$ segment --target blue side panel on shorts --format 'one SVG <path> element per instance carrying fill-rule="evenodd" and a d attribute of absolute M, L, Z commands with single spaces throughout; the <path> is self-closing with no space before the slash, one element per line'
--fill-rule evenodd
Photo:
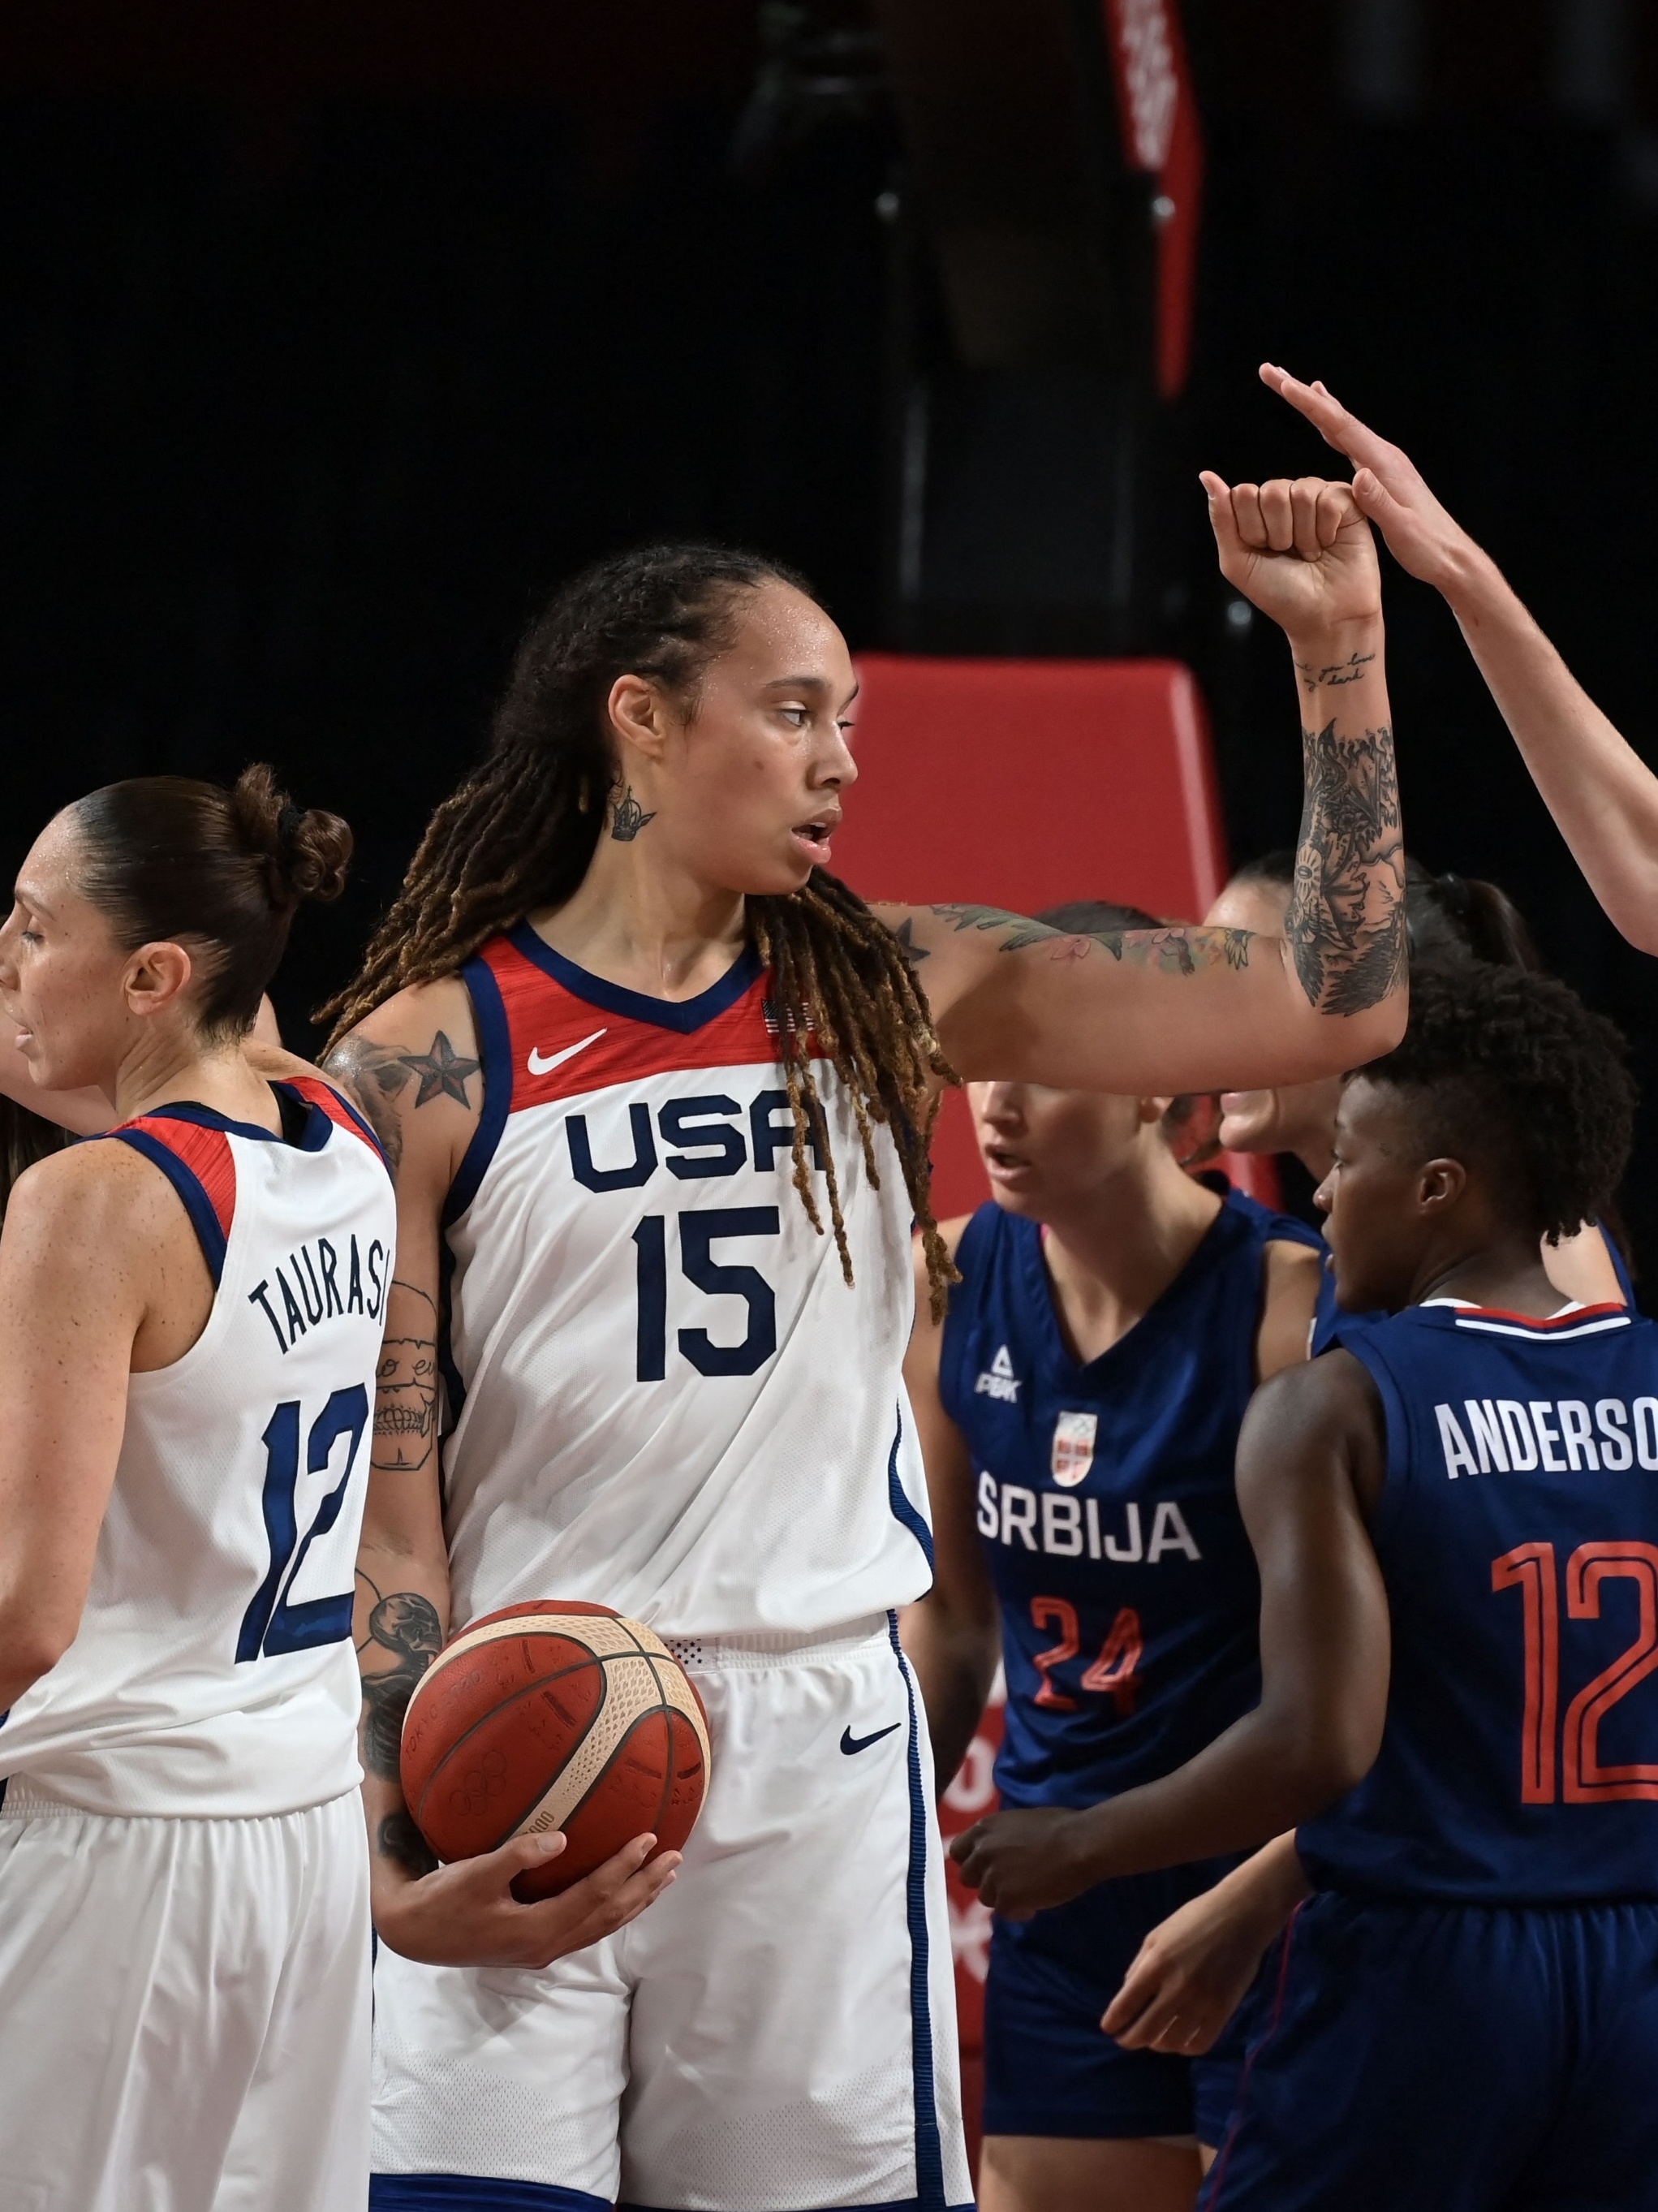
<path fill-rule="evenodd" d="M 911 1976 L 912 2039 L 915 2116 L 915 2157 L 918 2212 L 945 2212 L 941 2138 L 937 2113 L 933 2049 L 929 1996 L 929 1937 L 926 1892 L 928 1808 L 923 1786 L 914 1683 L 902 1649 L 896 1613 L 889 1613 L 889 1631 L 894 1654 L 905 1685 L 908 1714 L 907 1748 L 910 1813 L 910 1843 L 906 1887 L 907 1912 L 912 1953 Z"/>
<path fill-rule="evenodd" d="M 904 1492 L 898 1472 L 897 1461 L 902 1434 L 902 1409 L 897 1414 L 893 1443 L 890 1455 L 888 1476 L 890 1508 L 895 1517 L 914 1535 L 922 1550 L 930 1570 L 935 1568 L 935 1553 L 932 1534 L 927 1523 Z"/>
<path fill-rule="evenodd" d="M 607 2200 L 582 2191 L 518 2180 L 436 2173 L 378 2174 L 369 2177 L 369 2212 L 611 2212 Z"/>

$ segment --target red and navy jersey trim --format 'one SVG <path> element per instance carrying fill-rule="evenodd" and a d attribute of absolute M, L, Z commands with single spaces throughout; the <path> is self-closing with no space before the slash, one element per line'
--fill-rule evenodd
<path fill-rule="evenodd" d="M 173 1184 L 191 1219 L 216 1290 L 220 1284 L 235 1206 L 236 1182 L 234 1160 L 225 1127 L 220 1116 L 204 1124 L 188 1109 L 163 1108 L 107 1133 L 155 1164 Z"/>
<path fill-rule="evenodd" d="M 1546 1317 L 1526 1315 L 1502 1309 L 1459 1305 L 1452 1310 L 1453 1325 L 1462 1330 L 1540 1340 L 1564 1340 L 1631 1326 L 1633 1316 L 1622 1302 L 1610 1301 L 1577 1307 L 1568 1312 Z"/>
<path fill-rule="evenodd" d="M 507 935 L 507 941 L 524 957 L 560 985 L 570 995 L 620 1018 L 684 1035 L 694 1034 L 737 1004 L 760 977 L 763 968 L 756 951 L 747 946 L 721 979 L 697 995 L 683 1001 L 670 1001 L 633 991 L 589 973 L 551 948 L 526 921 L 520 921 Z"/>
<path fill-rule="evenodd" d="M 361 1140 L 384 1167 L 386 1164 L 383 1146 L 369 1123 L 351 1101 L 325 1082 L 316 1078 L 294 1078 L 273 1084 L 273 1088 L 292 1096 L 314 1110 L 312 1124 L 302 1141 L 302 1149 L 319 1150 L 327 1140 L 326 1128 L 329 1124 L 346 1130 Z M 316 1115 L 325 1117 L 325 1122 L 319 1126 Z M 268 1137 L 270 1133 L 259 1129 L 258 1135 Z"/>

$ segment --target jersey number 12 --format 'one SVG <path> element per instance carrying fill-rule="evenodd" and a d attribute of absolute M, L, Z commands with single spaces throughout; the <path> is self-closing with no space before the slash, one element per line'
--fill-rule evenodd
<path fill-rule="evenodd" d="M 1560 1638 L 1558 1588 L 1555 1547 L 1546 1541 L 1519 1546 L 1492 1562 L 1492 1590 L 1520 1589 L 1523 1609 L 1525 1696 L 1522 1723 L 1521 1800 L 1528 1804 L 1600 1802 L 1622 1799 L 1658 1799 L 1658 1762 L 1604 1766 L 1599 1754 L 1599 1728 L 1606 1713 L 1658 1668 L 1658 1546 L 1633 1540 L 1581 1544 L 1570 1554 L 1565 1569 L 1566 1611 L 1570 1620 L 1600 1619 L 1601 1584 L 1611 1579 L 1631 1579 L 1638 1591 L 1638 1631 L 1636 1640 L 1570 1699 L 1563 1727 L 1557 1729 Z M 1557 1735 L 1560 1744 L 1560 1786 L 1557 1787 Z"/>
<path fill-rule="evenodd" d="M 310 1428 L 306 1443 L 306 1469 L 313 1474 L 326 1469 L 335 1445 L 343 1434 L 350 1437 L 340 1479 L 324 1498 L 302 1539 L 299 1534 L 295 1501 L 299 1474 L 301 1408 L 298 1401 L 278 1403 L 261 1437 L 267 1454 L 261 1506 L 270 1551 L 269 1568 L 243 1618 L 235 1655 L 237 1662 L 296 1651 L 348 1638 L 351 1628 L 353 1590 L 295 1603 L 288 1597 L 313 1540 L 329 1533 L 338 1520 L 368 1416 L 367 1391 L 360 1383 L 333 1392 Z"/>

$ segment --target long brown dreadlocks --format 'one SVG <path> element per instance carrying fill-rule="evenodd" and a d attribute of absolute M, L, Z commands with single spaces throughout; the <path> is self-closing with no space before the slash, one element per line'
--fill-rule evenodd
<path fill-rule="evenodd" d="M 782 565 L 727 549 L 689 545 L 647 548 L 596 563 L 562 590 L 522 641 L 486 758 L 435 811 L 396 901 L 371 942 L 357 979 L 319 1011 L 334 1026 L 329 1048 L 397 991 L 456 973 L 486 939 L 574 894 L 592 860 L 616 774 L 604 722 L 610 687 L 625 672 L 653 678 L 694 707 L 696 684 L 710 662 L 734 641 L 741 598 L 772 580 L 810 589 Z M 939 1050 L 925 998 L 898 942 L 850 889 L 819 868 L 798 893 L 747 900 L 747 932 L 770 972 L 780 1060 L 792 1112 L 793 1183 L 814 1228 L 823 1230 L 807 1165 L 807 1146 L 823 1155 L 834 1237 L 847 1285 L 854 1280 L 835 1168 L 811 1066 L 814 1048 L 831 1060 L 853 1105 L 866 1171 L 878 1186 L 872 1126 L 891 1128 L 914 1216 L 923 1236 L 935 1318 L 956 1274 L 931 1212 L 928 1140 L 939 1080 L 957 1080 Z"/>

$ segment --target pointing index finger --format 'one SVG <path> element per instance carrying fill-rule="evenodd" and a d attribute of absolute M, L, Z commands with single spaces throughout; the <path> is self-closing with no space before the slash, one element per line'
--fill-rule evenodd
<path fill-rule="evenodd" d="M 1330 394 L 1321 382 L 1308 385 L 1275 364 L 1263 363 L 1258 372 L 1262 381 L 1311 422 L 1327 443 L 1357 465 L 1381 466 L 1391 454 L 1390 447 Z"/>

